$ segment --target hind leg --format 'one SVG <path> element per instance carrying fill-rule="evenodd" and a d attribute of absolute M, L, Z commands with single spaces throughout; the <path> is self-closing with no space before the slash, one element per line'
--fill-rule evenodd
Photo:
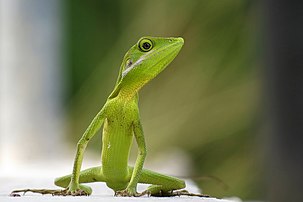
<path fill-rule="evenodd" d="M 185 190 L 180 190 L 186 187 L 185 182 L 186 181 L 174 177 L 162 174 L 150 170 L 144 169 L 143 168 L 139 181 L 139 183 L 151 184 L 146 191 L 145 191 L 140 195 L 148 194 L 154 196 L 163 197 L 178 196 L 183 195 L 192 196 L 205 197 L 209 197 L 208 195 L 189 193 L 189 192 Z"/>
<path fill-rule="evenodd" d="M 101 182 L 105 182 L 105 178 L 103 175 L 101 166 L 97 166 L 99 167 L 94 167 L 84 170 L 80 172 L 79 182 L 82 183 Z M 54 184 L 58 186 L 63 188 L 67 188 L 70 182 L 72 174 L 64 176 L 55 179 Z M 80 184 L 80 189 L 84 191 L 89 195 L 92 193 L 92 189 L 88 186 L 87 186 Z"/>
<path fill-rule="evenodd" d="M 144 169 L 143 169 L 138 183 L 151 184 L 145 192 L 150 194 L 154 196 L 169 196 L 175 190 L 179 190 L 185 188 L 185 181 L 174 177 L 158 173 L 150 170 Z"/>

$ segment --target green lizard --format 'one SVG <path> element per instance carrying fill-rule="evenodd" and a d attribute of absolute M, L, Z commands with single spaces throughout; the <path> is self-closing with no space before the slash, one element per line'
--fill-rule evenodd
<path fill-rule="evenodd" d="M 81 183 L 100 182 L 105 182 L 109 188 L 114 190 L 116 196 L 140 196 L 145 195 L 170 196 L 183 194 L 190 195 L 185 190 L 172 192 L 178 190 L 185 188 L 185 182 L 180 179 L 151 171 L 143 168 L 144 161 L 146 156 L 146 145 L 140 120 L 138 105 L 138 92 L 143 86 L 154 78 L 172 62 L 182 48 L 184 41 L 181 37 L 177 38 L 143 37 L 125 54 L 119 72 L 115 87 L 103 107 L 90 124 L 77 145 L 77 149 L 72 174 L 55 179 L 55 185 L 66 188 L 62 190 L 38 190 L 30 189 L 13 191 L 12 193 L 32 191 L 44 194 L 63 195 L 90 195 L 93 189 Z M 95 167 L 80 171 L 84 152 L 89 141 L 101 127 L 103 123 L 102 152 L 102 166 Z M 128 166 L 128 159 L 133 138 L 134 136 L 138 146 L 138 155 L 134 167 Z M 151 184 L 146 191 L 139 193 L 136 191 L 138 183 Z"/>

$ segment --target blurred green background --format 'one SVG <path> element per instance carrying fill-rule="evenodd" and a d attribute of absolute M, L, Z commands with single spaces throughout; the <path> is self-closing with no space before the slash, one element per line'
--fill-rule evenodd
<path fill-rule="evenodd" d="M 156 0 L 150 1 L 134 0 L 128 1 L 92 0 L 88 1 L 68 0 L 65 6 L 66 12 L 66 52 L 68 56 L 66 73 L 68 90 L 65 102 L 69 123 L 69 136 L 65 138 L 75 145 L 92 118 L 103 105 L 114 85 L 123 55 L 141 36 L 182 36 L 185 40 L 184 48 L 170 66 L 140 92 L 140 110 L 148 147 L 148 159 L 154 156 L 160 156 L 170 148 L 180 148 L 190 157 L 193 164 L 190 173 L 205 193 L 218 197 L 227 196 L 238 196 L 244 199 L 261 199 L 265 195 L 262 165 L 259 156 L 258 136 L 259 130 L 260 83 L 258 51 L 258 20 L 259 8 L 255 1 L 231 0 L 220 1 L 208 0 Z M 198 180 L 198 177 L 215 176 L 229 186 L 226 190 L 214 180 Z M 100 151 L 100 134 L 90 145 L 89 149 Z"/>

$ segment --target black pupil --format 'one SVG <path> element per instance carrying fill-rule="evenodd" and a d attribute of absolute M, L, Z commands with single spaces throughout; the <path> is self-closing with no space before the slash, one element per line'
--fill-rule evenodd
<path fill-rule="evenodd" d="M 148 42 L 144 42 L 142 47 L 145 49 L 149 49 L 151 46 Z"/>

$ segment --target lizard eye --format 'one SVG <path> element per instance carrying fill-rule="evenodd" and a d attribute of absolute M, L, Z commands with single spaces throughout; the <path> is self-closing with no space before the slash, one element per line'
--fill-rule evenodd
<path fill-rule="evenodd" d="M 153 48 L 153 44 L 151 40 L 147 39 L 143 39 L 139 41 L 138 45 L 140 50 L 144 52 L 148 52 L 149 51 Z"/>

